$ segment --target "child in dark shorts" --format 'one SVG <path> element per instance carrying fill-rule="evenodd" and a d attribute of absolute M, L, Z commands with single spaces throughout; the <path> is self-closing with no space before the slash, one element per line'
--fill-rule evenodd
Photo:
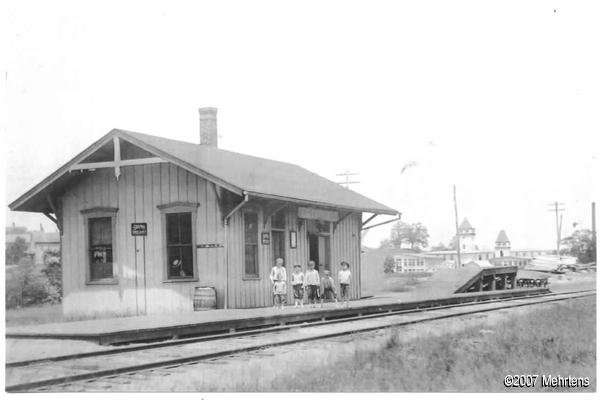
<path fill-rule="evenodd" d="M 334 299 L 337 307 L 337 295 L 334 288 L 334 282 L 332 278 L 329 269 L 324 271 L 325 276 L 321 279 L 322 294 L 321 299 L 321 308 L 323 308 L 323 304 L 324 300 Z"/>
<path fill-rule="evenodd" d="M 316 305 L 316 303 L 318 296 L 318 291 L 320 283 L 320 279 L 318 271 L 315 268 L 315 263 L 311 260 L 309 263 L 309 267 L 304 277 L 304 286 L 306 290 L 309 304 L 312 303 L 313 309 Z"/>
<path fill-rule="evenodd" d="M 276 281 L 273 287 L 273 291 L 275 303 L 276 308 L 278 305 L 280 309 L 283 309 L 286 302 L 286 285 L 285 281 Z"/>

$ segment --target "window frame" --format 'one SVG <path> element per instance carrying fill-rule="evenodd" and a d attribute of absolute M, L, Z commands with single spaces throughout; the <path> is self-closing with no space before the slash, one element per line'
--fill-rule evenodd
<path fill-rule="evenodd" d="M 162 258 L 162 271 L 163 283 L 194 282 L 199 282 L 197 250 L 197 219 L 199 203 L 183 202 L 173 202 L 175 203 L 162 204 L 157 206 L 161 213 L 161 218 L 160 241 Z M 176 214 L 179 213 L 191 213 L 191 242 L 192 252 L 193 276 L 189 277 L 173 278 L 169 278 L 168 271 L 168 265 L 167 222 L 167 214 Z"/>
<path fill-rule="evenodd" d="M 119 273 L 118 272 L 118 250 L 116 245 L 119 241 L 117 236 L 116 221 L 118 210 L 118 208 L 108 207 L 93 207 L 95 208 L 85 209 L 80 211 L 84 219 L 84 234 L 85 284 L 88 285 L 115 285 L 119 283 L 118 280 Z M 111 218 L 112 255 L 112 277 L 97 279 L 92 280 L 91 276 L 90 247 L 90 227 L 89 220 L 98 218 Z"/>
<path fill-rule="evenodd" d="M 260 211 L 255 208 L 247 208 L 242 211 L 242 233 L 243 251 L 243 255 L 242 259 L 243 261 L 242 268 L 243 266 L 242 277 L 243 280 L 261 280 L 260 244 L 261 242 L 260 235 L 259 222 L 261 218 Z M 256 249 L 256 274 L 248 274 L 246 270 L 246 237 L 245 233 L 246 227 L 246 214 L 250 213 L 256 214 L 256 241 L 254 245 Z"/>
<path fill-rule="evenodd" d="M 287 208 L 286 208 L 279 210 L 271 215 L 270 219 L 271 225 L 271 230 L 282 231 L 287 231 L 288 227 L 288 217 Z M 277 217 L 282 217 L 283 221 L 283 228 L 278 226 L 273 222 L 277 222 Z"/>

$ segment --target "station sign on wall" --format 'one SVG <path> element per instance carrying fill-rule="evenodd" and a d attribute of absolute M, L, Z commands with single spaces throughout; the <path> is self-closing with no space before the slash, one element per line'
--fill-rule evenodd
<path fill-rule="evenodd" d="M 332 222 L 336 222 L 340 219 L 337 211 L 325 210 L 321 209 L 302 207 L 298 207 L 298 217 L 303 219 L 316 220 L 327 221 Z"/>
<path fill-rule="evenodd" d="M 269 245 L 270 243 L 270 233 L 268 232 L 262 232 L 261 235 L 261 241 L 263 245 Z"/>
<path fill-rule="evenodd" d="M 147 236 L 147 223 L 132 223 L 131 226 L 131 235 L 134 236 Z"/>
<path fill-rule="evenodd" d="M 207 249 L 214 248 L 222 248 L 225 246 L 221 243 L 204 243 L 202 244 L 197 244 L 196 247 L 199 248 Z"/>

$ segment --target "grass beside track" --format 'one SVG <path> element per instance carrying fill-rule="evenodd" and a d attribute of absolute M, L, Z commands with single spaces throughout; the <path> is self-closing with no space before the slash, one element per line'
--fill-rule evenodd
<path fill-rule="evenodd" d="M 313 367 L 296 369 L 276 386 L 272 382 L 245 384 L 237 390 L 244 391 L 350 392 L 355 391 L 384 392 L 487 392 L 540 391 L 596 391 L 596 344 L 595 340 L 596 308 L 596 296 L 554 304 L 535 313 L 526 313 L 497 324 L 482 323 L 464 330 L 440 336 L 429 336 L 407 341 L 398 340 L 401 330 L 391 329 L 386 343 L 377 350 L 357 350 L 346 359 L 331 365 L 325 357 Z M 555 376 L 590 377 L 590 386 L 584 389 L 564 388 L 542 388 L 541 379 L 542 374 Z M 536 387 L 532 389 L 504 388 L 503 377 L 509 374 L 540 374 Z"/>

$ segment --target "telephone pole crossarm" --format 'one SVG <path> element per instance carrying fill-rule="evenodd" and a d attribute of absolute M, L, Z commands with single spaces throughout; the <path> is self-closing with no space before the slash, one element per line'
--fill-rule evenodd
<path fill-rule="evenodd" d="M 350 172 L 350 170 L 346 169 L 343 173 L 339 173 L 335 175 L 337 176 L 341 176 L 345 177 L 345 180 L 341 182 L 335 182 L 341 185 L 345 185 L 346 189 L 347 187 L 348 189 L 350 184 L 357 184 L 361 182 L 359 181 L 350 181 L 350 176 L 355 176 L 361 174 L 357 172 Z"/>

